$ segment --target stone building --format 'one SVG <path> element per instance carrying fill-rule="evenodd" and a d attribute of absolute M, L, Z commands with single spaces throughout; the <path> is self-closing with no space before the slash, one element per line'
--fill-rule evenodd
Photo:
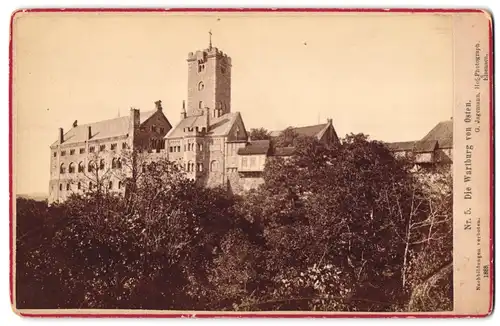
<path fill-rule="evenodd" d="M 212 47 L 211 41 L 208 48 L 189 53 L 187 58 L 188 68 L 188 84 L 187 105 L 183 102 L 180 121 L 165 137 L 165 145 L 168 159 L 173 162 L 177 162 L 185 167 L 188 177 L 206 186 L 216 186 L 225 185 L 229 179 L 233 179 L 237 176 L 238 166 L 237 150 L 246 146 L 248 137 L 240 112 L 231 112 L 231 58 L 216 47 Z"/>
<path fill-rule="evenodd" d="M 291 155 L 294 149 L 290 148 L 277 149 L 270 152 L 270 141 L 253 141 L 249 139 L 241 114 L 237 112 L 233 112 L 231 106 L 231 58 L 219 49 L 212 46 L 211 41 L 208 48 L 189 53 L 187 58 L 188 68 L 188 85 L 187 104 L 183 103 L 179 122 L 166 136 L 165 146 L 169 160 L 183 165 L 189 177 L 206 186 L 226 186 L 232 193 L 237 193 L 254 188 L 263 182 L 262 173 L 267 157 L 271 155 Z M 321 142 L 338 142 L 338 138 L 332 124 L 333 120 L 329 119 L 326 124 L 297 128 L 293 130 L 298 134 L 317 137 Z"/>
<path fill-rule="evenodd" d="M 451 166 L 453 162 L 453 121 L 451 120 L 440 122 L 421 139 L 416 141 L 388 143 L 389 149 L 397 156 L 412 159 L 417 167 L 426 167 L 439 165 L 440 166 Z"/>
<path fill-rule="evenodd" d="M 160 152 L 164 147 L 163 137 L 171 130 L 171 124 L 162 112 L 161 101 L 157 101 L 155 110 L 144 112 L 132 108 L 128 116 L 81 125 L 76 120 L 69 131 L 64 132 L 63 127 L 59 129 L 58 138 L 50 147 L 51 158 L 50 162 L 49 203 L 64 201 L 71 193 L 81 193 L 98 185 L 105 183 L 107 191 L 124 192 L 123 181 L 126 172 L 122 163 L 122 153 L 131 150 L 148 151 L 154 156 L 153 152 Z"/>

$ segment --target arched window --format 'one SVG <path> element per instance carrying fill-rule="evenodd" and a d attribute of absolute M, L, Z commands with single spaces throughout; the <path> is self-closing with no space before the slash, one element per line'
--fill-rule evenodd
<path fill-rule="evenodd" d="M 64 190 L 63 189 L 63 185 L 61 183 L 59 186 L 60 191 Z"/>
<path fill-rule="evenodd" d="M 89 161 L 88 166 L 88 172 L 93 172 L 95 168 L 95 163 L 93 161 Z"/>
<path fill-rule="evenodd" d="M 122 183 L 120 180 L 118 183 L 118 189 L 121 189 L 122 187 Z"/>
<path fill-rule="evenodd" d="M 109 181 L 109 189 L 113 189 L 113 185 L 112 181 Z"/>
<path fill-rule="evenodd" d="M 203 170 L 203 163 L 198 163 L 197 166 L 199 172 L 202 172 Z"/>
<path fill-rule="evenodd" d="M 99 169 L 102 170 L 105 168 L 105 160 L 103 159 L 100 160 Z"/>
<path fill-rule="evenodd" d="M 93 188 L 93 183 L 91 182 L 89 182 L 89 190 L 92 190 Z"/>
<path fill-rule="evenodd" d="M 199 101 L 199 109 L 203 109 L 204 108 L 204 104 L 203 101 Z"/>
<path fill-rule="evenodd" d="M 112 160 L 112 169 L 118 168 L 117 167 L 117 160 L 118 159 L 114 158 Z"/>
<path fill-rule="evenodd" d="M 75 165 L 72 161 L 69 165 L 69 169 L 68 167 L 69 173 L 75 173 Z"/>
<path fill-rule="evenodd" d="M 122 167 L 122 162 L 120 158 L 118 158 L 116 162 L 116 167 L 119 169 L 123 168 Z"/>
<path fill-rule="evenodd" d="M 80 173 L 84 172 L 84 164 L 83 162 L 79 162 L 78 168 L 78 172 Z"/>
<path fill-rule="evenodd" d="M 77 187 L 79 191 L 81 188 L 81 182 L 78 182 L 78 183 Z"/>
<path fill-rule="evenodd" d="M 214 161 L 211 162 L 210 166 L 210 170 L 213 171 L 218 171 L 218 162 L 214 160 Z"/>
<path fill-rule="evenodd" d="M 66 173 L 66 168 L 63 162 L 60 166 L 60 173 L 62 174 Z"/>
<path fill-rule="evenodd" d="M 69 182 L 66 186 L 66 190 L 69 191 L 70 190 L 70 186 Z"/>
<path fill-rule="evenodd" d="M 194 163 L 190 161 L 189 163 L 188 161 L 187 170 L 188 172 L 192 172 L 194 171 L 193 167 Z"/>
<path fill-rule="evenodd" d="M 201 91 L 204 89 L 204 84 L 201 80 L 198 85 L 198 90 Z"/>

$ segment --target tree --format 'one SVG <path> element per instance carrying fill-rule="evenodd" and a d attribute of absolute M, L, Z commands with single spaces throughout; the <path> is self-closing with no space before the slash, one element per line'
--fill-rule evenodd
<path fill-rule="evenodd" d="M 269 131 L 267 129 L 263 128 L 254 128 L 250 130 L 250 135 L 249 135 L 252 140 L 269 140 L 271 139 L 271 135 Z"/>

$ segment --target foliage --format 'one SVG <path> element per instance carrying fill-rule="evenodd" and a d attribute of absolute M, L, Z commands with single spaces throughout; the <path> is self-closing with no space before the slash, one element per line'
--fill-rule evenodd
<path fill-rule="evenodd" d="M 263 128 L 253 128 L 255 129 L 251 129 L 249 135 L 252 140 L 267 140 L 271 139 L 271 135 L 269 131 L 267 129 Z"/>
<path fill-rule="evenodd" d="M 122 197 L 97 186 L 80 196 L 71 196 L 65 203 L 48 207 L 46 203 L 17 199 L 17 300 L 19 308 L 91 308 L 235 310 L 422 311 L 452 310 L 452 195 L 451 175 L 445 171 L 412 171 L 409 162 L 394 157 L 382 143 L 370 140 L 363 135 L 347 135 L 338 146 L 327 146 L 310 137 L 295 136 L 291 128 L 279 137 L 278 145 L 295 147 L 295 156 L 269 158 L 264 169 L 264 184 L 242 197 L 230 197 L 224 188 L 204 188 L 185 177 L 181 168 L 165 160 L 145 162 L 132 152 L 123 162 L 133 172 L 126 177 L 127 195 Z"/>

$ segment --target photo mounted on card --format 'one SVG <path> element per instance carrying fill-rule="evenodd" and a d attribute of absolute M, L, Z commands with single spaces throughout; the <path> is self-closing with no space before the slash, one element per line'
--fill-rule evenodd
<path fill-rule="evenodd" d="M 488 316 L 492 310 L 493 284 L 492 17 L 484 10 L 346 10 L 184 9 L 76 10 L 21 10 L 12 15 L 11 36 L 11 228 L 11 296 L 13 311 L 24 316 L 92 316 L 155 317 L 159 316 L 310 317 L 410 316 L 423 317 Z"/>

